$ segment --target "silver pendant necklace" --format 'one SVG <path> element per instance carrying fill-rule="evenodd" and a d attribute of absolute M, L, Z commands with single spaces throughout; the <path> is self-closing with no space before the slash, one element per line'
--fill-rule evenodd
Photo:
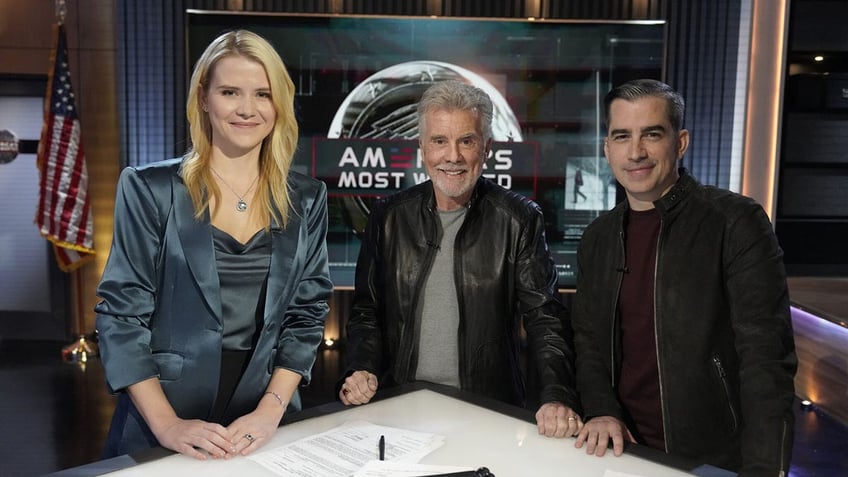
<path fill-rule="evenodd" d="M 243 195 L 239 195 L 223 178 L 215 169 L 210 166 L 210 168 L 212 171 L 218 178 L 238 199 L 236 206 L 236 210 L 240 212 L 244 212 L 247 210 L 248 206 L 247 202 L 243 198 L 248 195 L 256 183 L 258 179 L 258 174 L 251 183 L 250 187 L 247 190 Z"/>

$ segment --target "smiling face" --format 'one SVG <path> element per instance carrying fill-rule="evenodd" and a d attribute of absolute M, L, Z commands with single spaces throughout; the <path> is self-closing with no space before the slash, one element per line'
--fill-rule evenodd
<path fill-rule="evenodd" d="M 422 122 L 421 136 L 419 141 L 426 170 L 433 182 L 437 206 L 441 210 L 454 210 L 464 206 L 470 199 L 477 180 L 481 175 L 484 161 L 492 141 L 484 136 L 478 116 L 474 111 L 435 109 L 426 112 Z"/>
<path fill-rule="evenodd" d="M 276 113 L 271 98 L 271 90 L 265 69 L 261 64 L 241 56 L 229 56 L 218 61 L 213 70 L 204 98 L 205 109 L 208 113 L 212 131 L 212 145 L 214 150 L 221 152 L 228 157 L 240 157 L 253 153 L 258 154 L 262 141 L 272 132 L 276 118 Z"/>
<path fill-rule="evenodd" d="M 604 142 L 604 151 L 611 168 L 618 182 L 624 187 L 630 207 L 634 210 L 648 210 L 654 207 L 653 203 L 671 189 L 679 177 L 677 166 L 678 160 L 684 155 L 689 143 L 689 134 L 685 129 L 675 132 L 669 120 L 666 100 L 658 97 L 646 96 L 634 100 L 616 99 L 611 103 L 609 113 L 608 134 Z"/>

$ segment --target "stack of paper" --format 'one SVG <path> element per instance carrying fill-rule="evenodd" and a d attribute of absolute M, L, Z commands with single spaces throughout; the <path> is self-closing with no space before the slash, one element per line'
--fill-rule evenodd
<path fill-rule="evenodd" d="M 382 435 L 385 441 L 385 460 L 397 463 L 415 463 L 444 443 L 444 436 L 372 424 L 364 421 L 355 421 L 346 423 L 328 431 L 308 437 L 280 447 L 251 455 L 249 458 L 264 466 L 279 475 L 286 477 L 343 477 L 352 476 L 369 462 L 378 458 L 378 443 Z"/>
<path fill-rule="evenodd" d="M 461 472 L 474 470 L 472 468 L 440 465 L 430 465 L 410 463 L 401 463 L 389 461 L 370 461 L 365 466 L 355 473 L 353 477 L 418 477 Z"/>

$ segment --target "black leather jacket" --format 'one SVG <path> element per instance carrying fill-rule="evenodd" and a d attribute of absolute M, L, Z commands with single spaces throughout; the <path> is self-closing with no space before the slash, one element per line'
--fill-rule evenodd
<path fill-rule="evenodd" d="M 788 474 L 793 434 L 793 380 L 796 364 L 786 281 L 781 251 L 766 213 L 757 203 L 738 194 L 702 185 L 683 170 L 677 184 L 655 204 L 661 215 L 661 229 L 657 246 L 655 288 L 655 328 L 666 451 L 687 456 L 746 475 L 778 476 Z M 606 414 L 627 421 L 615 394 L 621 358 L 617 306 L 619 288 L 624 267 L 624 223 L 628 206 L 626 200 L 586 228 L 578 252 L 578 281 L 572 317 L 575 337 L 578 388 L 587 418 Z"/>
<path fill-rule="evenodd" d="M 539 399 L 542 403 L 556 401 L 577 409 L 578 402 L 573 385 L 573 355 L 570 327 L 563 331 L 567 313 L 555 293 L 556 272 L 545 241 L 543 216 L 536 203 L 481 178 L 478 182 L 464 222 L 456 237 L 454 263 L 460 314 L 458 331 L 459 373 L 461 389 L 516 405 L 524 405 L 525 381 L 519 353 L 521 319 L 526 330 L 529 361 L 535 364 L 540 382 Z M 417 365 L 418 325 L 415 310 L 443 233 L 436 209 L 432 183 L 428 181 L 378 201 L 372 209 L 357 264 L 354 302 L 347 326 L 349 373 L 355 370 L 366 370 L 379 376 L 381 387 L 413 381 Z"/>

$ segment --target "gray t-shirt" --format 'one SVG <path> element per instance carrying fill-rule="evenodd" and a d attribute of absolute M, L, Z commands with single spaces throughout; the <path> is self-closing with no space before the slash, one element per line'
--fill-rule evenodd
<path fill-rule="evenodd" d="M 467 209 L 463 207 L 453 211 L 439 211 L 443 232 L 442 240 L 436 253 L 436 257 L 424 288 L 417 311 L 420 317 L 418 356 L 416 379 L 452 386 L 459 388 L 458 347 L 459 309 L 454 276 L 454 244 L 457 233 L 464 221 Z"/>

